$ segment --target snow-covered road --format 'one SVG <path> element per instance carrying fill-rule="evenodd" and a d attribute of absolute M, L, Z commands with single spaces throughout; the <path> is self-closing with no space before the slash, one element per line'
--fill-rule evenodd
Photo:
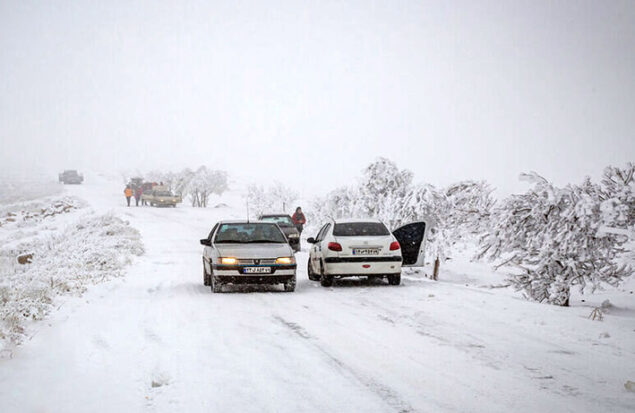
<path fill-rule="evenodd" d="M 280 288 L 248 288 L 217 295 L 202 285 L 201 248 L 198 242 L 218 219 L 242 217 L 241 200 L 234 192 L 220 200 L 229 207 L 198 209 L 181 206 L 175 209 L 125 208 L 120 186 L 105 179 L 65 190 L 87 201 L 98 211 L 112 210 L 140 230 L 146 251 L 128 270 L 127 277 L 91 287 L 81 298 L 61 298 L 62 307 L 39 325 L 39 332 L 17 349 L 12 359 L 0 361 L 0 412 L 45 411 L 265 411 L 286 412 L 309 411 L 392 412 L 397 411 L 458 412 L 632 412 L 635 407 L 635 394 L 626 392 L 622 383 L 635 379 L 635 308 L 626 306 L 602 323 L 587 319 L 589 308 L 562 308 L 526 302 L 503 290 L 480 288 L 469 282 L 432 282 L 414 273 L 405 276 L 401 287 L 351 280 L 326 289 L 306 279 L 307 252 L 298 253 L 299 271 L 296 293 L 282 293 Z M 463 276 L 454 272 L 454 281 Z"/>

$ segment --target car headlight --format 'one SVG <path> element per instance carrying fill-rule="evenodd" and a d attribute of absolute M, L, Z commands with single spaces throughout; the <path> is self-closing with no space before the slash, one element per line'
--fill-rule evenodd
<path fill-rule="evenodd" d="M 220 260 L 222 265 L 223 264 L 228 265 L 232 265 L 236 264 L 237 260 L 236 258 L 232 257 L 222 257 Z"/>
<path fill-rule="evenodd" d="M 281 258 L 277 258 L 275 263 L 278 264 L 286 265 L 295 264 L 295 258 L 293 257 L 279 257 Z"/>

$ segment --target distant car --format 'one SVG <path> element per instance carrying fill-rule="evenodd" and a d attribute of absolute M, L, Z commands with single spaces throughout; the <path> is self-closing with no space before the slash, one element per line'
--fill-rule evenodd
<path fill-rule="evenodd" d="M 207 238 L 199 240 L 201 244 L 205 246 L 203 252 L 203 284 L 210 287 L 214 293 L 221 292 L 223 284 L 284 284 L 284 291 L 291 292 L 295 290 L 296 282 L 296 262 L 293 251 L 279 226 L 271 222 L 255 221 L 221 221 L 213 227 Z"/>
<path fill-rule="evenodd" d="M 322 227 L 315 238 L 311 237 L 307 240 L 312 246 L 309 253 L 308 274 L 310 280 L 319 281 L 322 286 L 332 286 L 334 279 L 346 277 L 386 277 L 390 285 L 400 285 L 402 266 L 423 266 L 424 256 L 424 238 L 426 231 L 426 222 L 416 222 L 405 225 L 391 233 L 381 221 L 373 219 L 350 219 L 331 221 Z"/>
<path fill-rule="evenodd" d="M 141 198 L 142 202 L 148 204 L 148 203 L 152 206 L 165 206 L 176 207 L 177 204 L 182 202 L 181 196 L 173 194 L 167 187 L 155 186 L 149 193 L 143 192 Z"/>
<path fill-rule="evenodd" d="M 75 170 L 66 170 L 59 174 L 58 175 L 59 182 L 61 182 L 65 184 L 80 184 L 84 181 L 83 175 L 81 175 Z"/>
<path fill-rule="evenodd" d="M 292 220 L 290 215 L 286 214 L 263 214 L 258 219 L 265 222 L 272 222 L 276 223 L 280 227 L 287 238 L 289 242 L 289 244 L 296 252 L 301 250 L 300 238 L 300 234 L 294 224 Z"/>

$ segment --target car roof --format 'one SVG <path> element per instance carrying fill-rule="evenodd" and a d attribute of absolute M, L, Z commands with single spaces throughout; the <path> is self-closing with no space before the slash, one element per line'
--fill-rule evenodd
<path fill-rule="evenodd" d="M 337 219 L 333 220 L 336 224 L 341 223 L 341 224 L 350 223 L 365 223 L 369 222 L 376 223 L 384 223 L 380 220 L 375 218 L 343 218 L 341 219 Z"/>
<path fill-rule="evenodd" d="M 258 220 L 248 220 L 244 219 L 246 220 L 222 220 L 217 223 L 220 224 L 260 224 L 275 225 L 275 223 L 262 221 Z"/>

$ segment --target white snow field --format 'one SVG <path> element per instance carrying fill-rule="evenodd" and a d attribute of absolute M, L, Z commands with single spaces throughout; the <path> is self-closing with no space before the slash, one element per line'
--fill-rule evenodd
<path fill-rule="evenodd" d="M 64 195 L 82 199 L 97 214 L 113 214 L 140 231 L 145 252 L 124 269 L 124 276 L 90 286 L 81 296 L 63 294 L 55 298 L 55 308 L 45 319 L 31 324 L 28 337 L 0 361 L 0 412 L 212 412 L 396 412 L 635 412 L 635 394 L 625 389 L 627 380 L 635 381 L 635 299 L 632 280 L 619 289 L 574 299 L 571 309 L 529 302 L 507 289 L 486 287 L 501 283 L 502 277 L 485 266 L 457 258 L 441 268 L 441 281 L 434 282 L 415 272 L 406 273 L 401 286 L 350 280 L 326 289 L 306 279 L 307 250 L 297 254 L 299 264 L 297 292 L 285 294 L 280 287 L 235 289 L 218 295 L 202 285 L 201 247 L 198 242 L 219 219 L 244 217 L 243 202 L 237 190 L 211 200 L 212 205 L 222 202 L 228 207 L 196 209 L 183 204 L 176 208 L 125 207 L 120 183 L 89 175 L 84 185 L 64 187 Z M 609 298 L 603 321 L 588 319 L 591 309 Z"/>

